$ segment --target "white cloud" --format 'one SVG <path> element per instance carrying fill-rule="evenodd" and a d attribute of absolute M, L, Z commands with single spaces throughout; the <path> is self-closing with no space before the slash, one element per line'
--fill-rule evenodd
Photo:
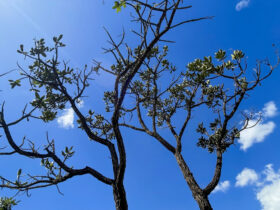
<path fill-rule="evenodd" d="M 58 117 L 57 121 L 59 125 L 63 128 L 74 128 L 74 112 L 72 108 L 67 108 L 69 109 L 65 109 L 63 113 L 60 117 Z"/>
<path fill-rule="evenodd" d="M 257 173 L 253 170 L 252 169 L 244 168 L 241 173 L 238 174 L 236 178 L 236 181 L 235 186 L 238 187 L 243 187 L 247 185 L 251 185 L 257 183 L 258 181 L 258 177 Z"/>
<path fill-rule="evenodd" d="M 261 204 L 262 208 L 262 210 L 279 210 L 280 208 L 280 178 L 279 180 L 272 182 L 272 183 L 265 186 L 257 193 L 257 198 Z"/>
<path fill-rule="evenodd" d="M 71 108 L 66 108 L 65 110 L 64 108 L 63 114 L 59 117 L 58 117 L 57 121 L 60 127 L 68 129 L 69 128 L 74 128 L 74 110 Z M 76 104 L 78 108 L 83 108 L 84 106 L 84 101 L 80 99 L 77 99 Z"/>
<path fill-rule="evenodd" d="M 266 137 L 273 132 L 276 126 L 274 122 L 270 121 L 266 123 L 262 123 L 262 122 L 257 123 L 257 120 L 250 120 L 248 123 L 248 128 L 240 132 L 240 137 L 237 142 L 241 144 L 241 149 L 245 151 L 254 144 L 257 143 L 263 142 Z"/>
<path fill-rule="evenodd" d="M 230 183 L 227 179 L 226 181 L 219 183 L 213 191 L 213 193 L 215 193 L 221 191 L 222 192 L 226 192 L 230 186 Z"/>
<path fill-rule="evenodd" d="M 239 11 L 249 6 L 250 0 L 241 0 L 241 1 L 237 3 L 235 8 L 237 12 L 238 11 Z"/>
<path fill-rule="evenodd" d="M 262 172 L 258 176 L 255 171 L 251 169 L 245 169 L 247 170 L 251 170 L 258 178 L 255 177 L 253 183 L 251 184 L 255 184 L 256 188 L 256 197 L 257 199 L 260 203 L 262 207 L 262 210 L 279 210 L 280 208 L 280 169 L 276 172 L 274 171 L 273 166 L 272 164 L 268 164 Z"/>
<path fill-rule="evenodd" d="M 269 102 L 264 105 L 263 112 L 263 116 L 266 117 L 273 117 L 277 115 L 277 108 L 274 102 L 272 101 Z"/>
<path fill-rule="evenodd" d="M 273 117 L 277 115 L 277 108 L 274 102 L 270 101 L 264 105 L 264 107 L 261 112 L 256 113 L 255 115 L 257 119 L 261 114 L 264 118 L 262 121 L 258 122 L 258 120 L 256 119 L 249 120 L 247 127 L 249 127 L 248 128 L 240 132 L 240 137 L 238 141 L 241 145 L 241 149 L 245 151 L 254 144 L 257 143 L 263 142 L 267 136 L 273 132 L 276 126 L 274 122 L 271 121 L 267 122 L 263 122 L 268 118 Z"/>

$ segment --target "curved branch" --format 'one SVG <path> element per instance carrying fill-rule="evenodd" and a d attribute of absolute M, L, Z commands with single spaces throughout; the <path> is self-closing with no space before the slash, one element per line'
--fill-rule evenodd
<path fill-rule="evenodd" d="M 217 155 L 215 171 L 214 175 L 211 181 L 203 190 L 203 192 L 207 195 L 209 195 L 215 188 L 218 184 L 221 176 L 222 164 L 223 158 L 222 160 L 222 155 L 223 155 L 221 151 L 219 150 L 217 150 L 216 152 L 217 154 L 215 155 Z"/>
<path fill-rule="evenodd" d="M 15 151 L 17 153 L 24 156 L 32 158 L 38 158 L 42 159 L 47 158 L 52 158 L 61 168 L 67 172 L 72 176 L 88 174 L 94 175 L 93 176 L 104 183 L 111 185 L 113 182 L 111 179 L 106 177 L 97 171 L 87 166 L 85 168 L 81 169 L 73 169 L 69 167 L 52 152 L 47 148 L 46 147 L 47 154 L 43 154 L 36 152 L 32 152 L 26 151 L 20 148 L 14 141 L 11 135 L 9 128 L 6 123 L 4 117 L 4 103 L 2 106 L 1 114 L 0 112 L 1 122 L 2 126 L 7 139 L 10 145 Z"/>

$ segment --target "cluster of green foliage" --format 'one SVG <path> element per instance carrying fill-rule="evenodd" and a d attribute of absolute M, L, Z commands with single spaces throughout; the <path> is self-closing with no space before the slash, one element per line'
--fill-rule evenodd
<path fill-rule="evenodd" d="M 56 75 L 49 69 L 55 68 L 61 65 L 55 58 L 44 60 L 50 53 L 58 53 L 58 48 L 65 47 L 65 44 L 60 41 L 64 37 L 61 35 L 53 38 L 54 46 L 50 47 L 46 46 L 45 39 L 35 40 L 34 45 L 28 52 L 24 50 L 24 46 L 20 44 L 20 48 L 17 52 L 27 57 L 31 58 L 34 62 L 29 67 L 29 72 L 33 75 L 30 81 L 31 85 L 30 91 L 34 93 L 35 99 L 31 103 L 32 106 L 40 109 L 42 114 L 40 118 L 46 122 L 51 121 L 55 119 L 57 115 L 57 110 L 61 110 L 65 108 L 65 103 L 67 102 L 67 98 L 60 92 L 58 91 L 57 86 L 58 85 L 55 79 Z M 73 80 L 77 77 L 73 69 L 69 67 L 57 72 L 60 78 L 63 78 L 63 82 L 68 84 L 72 84 Z M 11 87 L 14 88 L 21 85 L 21 79 L 15 80 L 9 80 Z M 39 81 L 44 81 L 46 85 L 42 86 L 44 85 Z M 23 71 L 22 70 L 22 76 L 27 72 Z"/>
<path fill-rule="evenodd" d="M 11 210 L 12 208 L 12 206 L 14 206 L 18 204 L 20 202 L 14 199 L 15 198 L 1 197 L 0 200 L 0 210 Z"/>
<path fill-rule="evenodd" d="M 124 0 L 119 0 L 121 1 L 116 1 L 114 2 L 114 6 L 111 8 L 116 9 L 117 12 L 120 12 L 122 7 L 125 8 L 126 8 L 126 1 Z"/>

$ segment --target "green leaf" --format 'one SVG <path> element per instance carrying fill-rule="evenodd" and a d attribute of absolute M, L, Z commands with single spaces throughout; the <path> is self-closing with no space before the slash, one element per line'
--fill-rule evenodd
<path fill-rule="evenodd" d="M 225 59 L 226 57 L 226 52 L 225 51 L 220 49 L 219 51 L 215 53 L 215 58 L 220 61 Z"/>
<path fill-rule="evenodd" d="M 18 180 L 22 172 L 22 169 L 19 169 L 17 173 L 17 178 Z"/>
<path fill-rule="evenodd" d="M 245 54 L 240 50 L 234 50 L 233 54 L 231 56 L 233 61 L 234 60 L 239 60 L 243 58 Z"/>
<path fill-rule="evenodd" d="M 63 38 L 63 35 L 61 33 L 58 38 L 58 42 L 59 41 Z"/>
<path fill-rule="evenodd" d="M 40 99 L 40 96 L 36 90 L 35 95 L 36 99 Z"/>
<path fill-rule="evenodd" d="M 126 1 L 124 0 L 119 0 L 121 1 L 116 1 L 114 2 L 114 6 L 111 8 L 116 9 L 117 14 L 119 12 L 120 12 L 122 7 L 125 8 L 126 8 Z"/>
<path fill-rule="evenodd" d="M 124 8 L 126 8 L 126 2 L 125 1 L 121 1 L 121 6 Z"/>
<path fill-rule="evenodd" d="M 118 1 L 115 1 L 114 4 L 115 5 L 111 8 L 116 9 L 119 7 L 120 7 L 120 5 Z"/>
<path fill-rule="evenodd" d="M 15 80 L 8 80 L 10 83 L 12 89 L 17 86 L 21 86 L 21 80 L 19 79 L 17 80 L 13 81 Z"/>

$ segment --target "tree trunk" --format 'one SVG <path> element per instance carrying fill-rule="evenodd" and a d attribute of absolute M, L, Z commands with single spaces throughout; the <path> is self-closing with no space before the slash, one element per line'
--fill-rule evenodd
<path fill-rule="evenodd" d="M 113 184 L 113 192 L 114 198 L 116 209 L 117 210 L 128 210 L 128 206 L 126 197 L 126 193 L 123 185 L 122 183 L 120 184 Z"/>
<path fill-rule="evenodd" d="M 193 194 L 194 198 L 198 204 L 198 205 L 200 209 L 201 210 L 213 210 L 213 208 L 212 208 L 210 203 L 208 199 L 208 196 L 199 194 L 194 195 L 194 192 Z"/>
<path fill-rule="evenodd" d="M 213 209 L 208 199 L 208 197 L 199 186 L 193 176 L 188 166 L 180 153 L 175 153 L 175 156 L 178 164 L 188 185 L 192 193 L 193 197 L 196 201 L 200 209 L 201 210 L 211 210 Z"/>

